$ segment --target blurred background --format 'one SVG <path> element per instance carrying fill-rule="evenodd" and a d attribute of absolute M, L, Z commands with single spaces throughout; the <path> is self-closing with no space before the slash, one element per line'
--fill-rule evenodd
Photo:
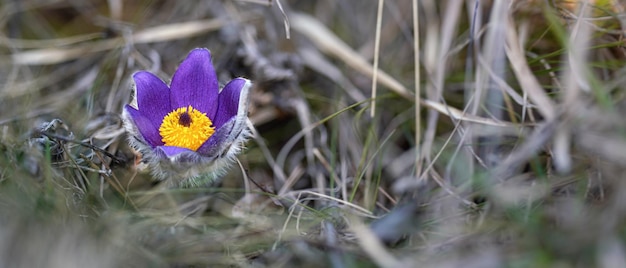
<path fill-rule="evenodd" d="M 5 267 L 571 267 L 625 267 L 626 165 L 626 128 L 624 98 L 626 4 L 619 0 L 438 1 L 286 0 L 121 1 L 3 0 L 0 4 L 0 266 Z M 189 51 L 200 46 L 210 49 L 221 84 L 239 76 L 253 80 L 249 110 L 254 136 L 220 184 L 197 188 L 167 188 L 154 181 L 138 153 L 128 146 L 120 115 L 124 105 L 132 101 L 134 71 L 149 70 L 167 82 Z"/>

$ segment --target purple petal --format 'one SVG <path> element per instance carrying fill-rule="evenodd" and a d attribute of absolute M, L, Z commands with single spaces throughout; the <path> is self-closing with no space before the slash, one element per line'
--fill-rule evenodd
<path fill-rule="evenodd" d="M 239 108 L 240 98 L 241 91 L 246 84 L 248 80 L 241 78 L 237 78 L 230 81 L 223 89 L 220 93 L 218 97 L 217 111 L 215 115 L 212 119 L 215 128 L 220 128 L 222 125 L 233 117 L 236 116 Z"/>
<path fill-rule="evenodd" d="M 196 152 L 188 149 L 179 147 L 171 146 L 160 146 L 156 148 L 155 154 L 157 157 L 162 159 L 167 158 L 169 161 L 177 166 L 176 169 L 180 169 L 184 170 L 186 166 L 181 164 L 186 163 L 198 164 L 207 160 L 203 156 Z"/>
<path fill-rule="evenodd" d="M 198 148 L 197 152 L 204 156 L 215 157 L 223 151 L 219 148 L 223 147 L 225 142 L 228 142 L 228 138 L 231 134 L 232 131 L 235 124 L 236 117 L 234 117 L 225 123 L 219 128 L 216 128 L 216 132 L 203 144 Z"/>
<path fill-rule="evenodd" d="M 168 157 L 173 157 L 180 154 L 188 152 L 196 153 L 195 152 L 189 149 L 180 147 L 172 146 L 160 146 L 156 148 L 161 151 Z"/>
<path fill-rule="evenodd" d="M 163 145 L 158 129 L 152 121 L 151 121 L 139 111 L 128 105 L 124 106 L 125 111 L 129 114 L 134 124 L 143 137 L 146 142 L 153 148 L 157 146 Z"/>
<path fill-rule="evenodd" d="M 160 79 L 151 73 L 145 71 L 141 71 L 134 74 L 133 77 L 136 85 L 137 97 L 137 104 L 139 112 L 153 122 L 153 124 L 160 125 L 165 115 L 171 111 L 169 95 L 170 91 L 166 84 Z"/>
<path fill-rule="evenodd" d="M 211 118 L 213 117 L 217 108 L 217 101 L 219 86 L 215 71 L 211 62 L 211 56 L 209 50 L 205 49 L 194 49 L 189 54 L 185 60 L 180 65 L 174 75 L 170 86 L 171 90 L 170 100 L 172 109 L 175 109 L 191 105 L 196 109 L 206 114 Z"/>

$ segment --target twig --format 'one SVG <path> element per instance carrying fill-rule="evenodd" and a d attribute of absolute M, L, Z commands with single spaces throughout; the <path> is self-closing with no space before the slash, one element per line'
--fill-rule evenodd
<path fill-rule="evenodd" d="M 124 162 L 123 160 L 103 149 L 88 143 L 83 142 L 71 139 L 66 137 L 45 132 L 38 132 L 42 135 L 52 139 L 63 140 L 61 141 L 69 142 L 81 145 L 89 148 L 96 151 L 100 152 L 104 154 L 113 160 L 117 163 L 120 164 Z"/>

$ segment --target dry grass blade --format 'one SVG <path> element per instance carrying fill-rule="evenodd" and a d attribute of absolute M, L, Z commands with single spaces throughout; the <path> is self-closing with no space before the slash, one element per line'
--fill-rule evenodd
<path fill-rule="evenodd" d="M 589 80 L 587 78 L 588 71 L 586 66 L 588 63 L 588 53 L 586 48 L 588 47 L 593 34 L 592 28 L 584 20 L 588 19 L 591 12 L 589 9 L 589 3 L 583 2 L 580 6 L 579 14 L 572 28 L 568 42 L 569 49 L 565 60 L 564 67 L 565 71 L 562 76 L 562 81 L 564 81 L 564 90 L 562 94 L 563 104 L 565 108 L 567 116 L 575 116 L 578 112 L 578 107 L 580 103 L 584 103 L 584 93 L 591 91 Z M 554 164 L 557 171 L 563 174 L 570 172 L 572 169 L 573 162 L 571 158 L 571 139 L 572 141 L 571 125 L 562 124 L 557 131 L 555 137 L 555 141 L 553 146 Z M 602 144 L 610 144 L 608 141 Z"/>
<path fill-rule="evenodd" d="M 98 41 L 93 44 L 82 44 L 67 48 L 52 48 L 32 50 L 14 53 L 10 56 L 13 64 L 20 65 L 47 65 L 60 63 L 79 58 L 87 54 L 109 50 L 127 45 L 127 41 L 138 44 L 143 43 L 148 43 L 163 42 L 178 39 L 183 39 L 199 35 L 207 32 L 216 30 L 223 26 L 223 21 L 219 19 L 213 19 L 209 20 L 204 20 L 167 24 L 145 29 L 135 33 L 127 40 L 122 37 Z"/>
<path fill-rule="evenodd" d="M 517 125 L 510 123 L 502 121 L 498 121 L 493 119 L 476 116 L 471 115 L 457 109 L 441 103 L 435 102 L 428 100 L 422 99 L 421 101 L 423 105 L 449 117 L 456 121 L 463 121 L 482 124 L 491 126 L 504 127 L 516 127 Z"/>
<path fill-rule="evenodd" d="M 290 39 L 290 24 L 289 19 L 286 14 L 280 0 L 276 0 L 277 5 L 283 17 L 283 21 L 285 30 L 285 37 L 286 39 Z"/>
<path fill-rule="evenodd" d="M 377 91 L 377 83 L 379 67 L 380 45 L 380 39 L 382 23 L 383 12 L 384 0 L 379 0 L 378 3 L 377 19 L 376 24 L 375 42 L 374 51 L 374 57 L 372 78 L 371 107 L 370 116 L 373 117 L 375 116 L 375 112 Z"/>
<path fill-rule="evenodd" d="M 420 147 L 422 131 L 421 126 L 421 89 L 420 66 L 420 47 L 419 14 L 419 8 L 417 0 L 412 0 L 413 32 L 414 67 L 415 93 L 414 91 L 415 115 L 415 137 L 416 148 Z M 416 150 L 415 159 L 416 178 L 421 177 L 422 165 L 421 157 L 418 150 Z"/>
<path fill-rule="evenodd" d="M 555 104 L 547 95 L 529 67 L 524 55 L 518 36 L 513 19 L 509 16 L 506 34 L 507 42 L 506 53 L 518 82 L 519 82 L 522 89 L 530 98 L 535 104 L 538 110 L 548 119 L 556 117 Z"/>
<path fill-rule="evenodd" d="M 139 31 L 132 35 L 132 42 L 139 44 L 140 43 L 149 43 L 188 38 L 219 29 L 226 23 L 220 19 L 211 19 L 209 20 L 203 20 L 169 24 L 157 26 Z"/>
<path fill-rule="evenodd" d="M 356 237 L 360 240 L 359 244 L 372 259 L 379 267 L 392 268 L 404 267 L 405 266 L 391 254 L 387 251 L 378 237 L 366 226 L 362 223 L 355 219 L 353 219 L 350 227 L 355 234 Z"/>
<path fill-rule="evenodd" d="M 68 37 L 64 38 L 60 38 L 40 40 L 34 40 L 22 39 L 8 38 L 4 36 L 0 36 L 0 43 L 8 47 L 17 48 L 45 48 L 67 46 L 80 43 L 87 42 L 87 41 L 99 39 L 104 37 L 104 34 L 100 33 L 90 33 L 92 34 L 87 34 Z"/>
<path fill-rule="evenodd" d="M 330 31 L 316 19 L 308 15 L 295 13 L 291 15 L 291 21 L 292 27 L 295 31 L 299 32 L 307 37 L 316 44 L 319 49 L 340 59 L 350 66 L 358 71 L 371 77 L 374 72 L 374 68 L 361 56 Z M 396 93 L 408 99 L 412 99 L 411 93 L 401 84 L 383 71 L 379 71 L 378 76 L 381 84 L 388 87 Z"/>

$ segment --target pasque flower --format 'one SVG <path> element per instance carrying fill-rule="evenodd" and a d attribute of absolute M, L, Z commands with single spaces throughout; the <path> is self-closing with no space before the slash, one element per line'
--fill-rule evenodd
<path fill-rule="evenodd" d="M 220 177 L 241 150 L 250 133 L 247 124 L 248 94 L 251 83 L 248 79 L 236 78 L 230 81 L 220 90 L 215 70 L 211 62 L 211 55 L 208 49 L 197 48 L 191 51 L 175 72 L 169 86 L 151 72 L 139 71 L 133 75 L 135 86 L 135 97 L 133 103 L 124 107 L 123 116 L 131 145 L 141 152 L 149 165 L 156 179 L 165 180 L 172 186 L 197 186 L 211 183 Z"/>

